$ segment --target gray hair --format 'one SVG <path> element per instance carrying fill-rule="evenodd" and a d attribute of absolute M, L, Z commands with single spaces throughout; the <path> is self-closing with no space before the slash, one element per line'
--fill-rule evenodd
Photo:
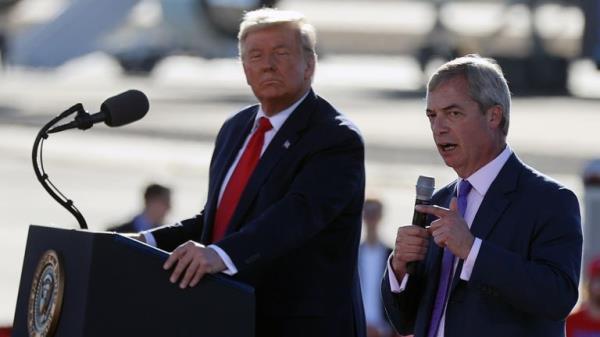
<path fill-rule="evenodd" d="M 500 106 L 502 110 L 501 130 L 506 137 L 509 126 L 511 101 L 509 88 L 507 82 L 499 65 L 492 58 L 484 58 L 476 54 L 470 54 L 450 61 L 441 66 L 431 77 L 427 85 L 427 94 L 434 90 L 442 83 L 457 76 L 465 76 L 469 87 L 469 94 L 474 101 L 477 102 L 482 112 L 483 112 L 496 105 Z"/>
<path fill-rule="evenodd" d="M 281 10 L 270 8 L 262 8 L 256 10 L 250 11 L 245 14 L 241 23 L 238 35 L 238 49 L 240 57 L 243 55 L 243 43 L 245 39 L 250 32 L 256 31 L 274 26 L 283 25 L 291 25 L 296 28 L 299 32 L 302 45 L 302 49 L 307 59 L 312 58 L 316 59 L 316 54 L 315 50 L 316 44 L 316 31 L 314 27 L 306 21 L 305 16 L 301 13 L 295 11 Z"/>

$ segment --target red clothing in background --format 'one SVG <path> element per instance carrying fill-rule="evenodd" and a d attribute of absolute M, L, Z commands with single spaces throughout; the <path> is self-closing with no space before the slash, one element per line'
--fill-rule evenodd
<path fill-rule="evenodd" d="M 0 327 L 0 337 L 10 337 L 11 335 L 12 328 L 8 327 Z"/>
<path fill-rule="evenodd" d="M 567 318 L 566 325 L 567 337 L 600 337 L 600 320 L 596 319 L 595 321 L 588 313 L 588 308 L 584 308 L 577 312 L 572 314 Z"/>

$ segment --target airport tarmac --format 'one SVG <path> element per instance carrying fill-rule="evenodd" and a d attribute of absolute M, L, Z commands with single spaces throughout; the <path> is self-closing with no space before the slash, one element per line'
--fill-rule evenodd
<path fill-rule="evenodd" d="M 96 112 L 105 98 L 130 88 L 140 89 L 149 96 L 151 107 L 147 117 L 132 125 L 113 129 L 100 124 L 85 132 L 72 130 L 50 136 L 44 147 L 45 168 L 51 179 L 77 206 L 86 217 L 91 230 L 102 230 L 133 215 L 141 204 L 140 195 L 145 184 L 154 181 L 171 186 L 174 191 L 174 207 L 168 220 L 175 221 L 191 215 L 200 210 L 205 200 L 207 185 L 207 171 L 215 135 L 222 122 L 230 115 L 254 101 L 237 60 L 202 60 L 175 56 L 166 60 L 148 77 L 123 76 L 115 62 L 97 53 L 74 61 L 54 71 L 44 73 L 10 68 L 0 76 L 0 179 L 3 192 L 0 205 L 0 325 L 12 322 L 28 225 L 35 224 L 69 228 L 77 228 L 76 220 L 48 196 L 36 180 L 31 163 L 31 149 L 38 130 L 49 120 L 75 103 L 82 102 L 89 112 Z M 434 176 L 440 187 L 456 178 L 437 156 L 424 112 L 422 85 L 423 77 L 413 59 L 404 57 L 373 57 L 333 56 L 323 58 L 318 67 L 314 86 L 316 91 L 349 116 L 362 131 L 367 147 L 367 194 L 382 198 L 386 208 L 381 235 L 388 244 L 392 244 L 397 226 L 411 221 L 414 198 L 414 185 L 419 174 Z M 570 86 L 583 97 L 520 97 L 513 100 L 509 144 L 522 159 L 573 189 L 582 202 L 584 193 L 580 173 L 589 159 L 600 158 L 600 99 L 600 75 L 586 62 L 573 63 Z"/>

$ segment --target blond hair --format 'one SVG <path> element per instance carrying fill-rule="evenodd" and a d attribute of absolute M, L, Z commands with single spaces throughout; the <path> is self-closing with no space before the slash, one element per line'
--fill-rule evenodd
<path fill-rule="evenodd" d="M 238 46 L 239 56 L 243 57 L 243 42 L 249 33 L 274 26 L 283 25 L 289 25 L 295 28 L 299 33 L 301 43 L 304 54 L 307 58 L 316 58 L 316 54 L 315 50 L 316 44 L 316 32 L 314 27 L 306 21 L 305 16 L 301 13 L 295 11 L 281 10 L 270 8 L 262 8 L 257 10 L 246 12 L 240 25 L 240 29 L 238 35 Z"/>

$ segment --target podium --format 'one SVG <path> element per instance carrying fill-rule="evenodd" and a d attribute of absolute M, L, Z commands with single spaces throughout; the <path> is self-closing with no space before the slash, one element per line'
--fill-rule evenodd
<path fill-rule="evenodd" d="M 255 301 L 253 288 L 222 275 L 206 275 L 196 287 L 183 289 L 168 281 L 172 270 L 164 271 L 162 265 L 168 257 L 168 253 L 115 233 L 95 233 L 86 231 L 58 229 L 32 225 L 29 230 L 14 320 L 13 337 L 27 337 L 32 324 L 42 328 L 46 318 L 42 315 L 37 321 L 31 319 L 32 315 L 46 311 L 46 299 L 61 300 L 52 320 L 56 322 L 47 336 L 74 337 L 133 337 L 137 336 L 202 337 L 253 337 L 255 329 Z M 56 275 L 38 266 L 49 250 L 56 253 L 60 267 Z M 58 281 L 59 277 L 64 281 L 61 289 L 56 285 L 49 291 L 45 287 L 44 281 Z M 32 285 L 42 295 L 36 297 Z"/>

